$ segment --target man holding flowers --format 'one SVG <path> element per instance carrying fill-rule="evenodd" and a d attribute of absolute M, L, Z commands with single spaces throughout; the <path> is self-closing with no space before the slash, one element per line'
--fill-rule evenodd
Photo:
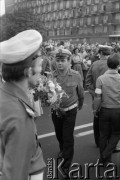
<path fill-rule="evenodd" d="M 67 95 L 62 97 L 61 102 L 59 108 L 59 114 L 57 109 L 52 109 L 51 111 L 53 124 L 54 124 L 57 140 L 58 140 L 60 148 L 60 152 L 58 155 L 59 158 L 63 158 L 64 160 L 62 167 L 63 171 L 65 177 L 68 177 L 69 169 L 70 166 L 73 158 L 74 150 L 74 138 L 73 136 L 75 124 L 76 119 L 77 109 L 79 110 L 82 108 L 84 97 L 84 93 L 83 88 L 82 79 L 79 73 L 71 69 L 70 66 L 71 53 L 69 50 L 65 49 L 59 49 L 55 50 L 55 55 L 57 70 L 53 72 L 53 76 L 56 80 L 59 85 L 60 85 Z"/>

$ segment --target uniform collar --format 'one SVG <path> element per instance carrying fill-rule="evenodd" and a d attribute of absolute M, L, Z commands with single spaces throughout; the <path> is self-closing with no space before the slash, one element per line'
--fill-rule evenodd
<path fill-rule="evenodd" d="M 59 75 L 59 71 L 57 70 L 53 72 L 54 77 L 60 76 Z M 67 75 L 72 75 L 72 70 L 69 68 L 67 72 Z"/>
<path fill-rule="evenodd" d="M 25 91 L 24 91 L 15 84 L 13 83 L 5 82 L 5 84 L 4 82 L 0 88 L 1 89 L 8 94 L 9 94 L 17 98 L 21 101 L 27 105 L 33 110 L 34 110 L 32 106 L 31 105 L 30 101 Z"/>
<path fill-rule="evenodd" d="M 109 74 L 119 74 L 117 70 L 111 69 L 109 69 L 104 73 Z"/>

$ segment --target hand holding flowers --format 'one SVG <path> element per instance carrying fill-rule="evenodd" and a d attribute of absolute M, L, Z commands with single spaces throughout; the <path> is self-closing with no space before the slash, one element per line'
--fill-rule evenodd
<path fill-rule="evenodd" d="M 38 86 L 36 87 L 37 91 L 37 93 L 38 97 L 42 100 L 40 101 L 44 101 L 44 103 L 48 105 L 49 104 L 52 108 L 54 111 L 55 109 L 59 116 L 60 113 L 60 109 L 61 111 L 60 105 L 62 101 L 63 96 L 68 98 L 68 96 L 64 90 L 62 88 L 57 82 L 56 79 L 51 76 L 48 77 L 44 76 L 40 76 L 39 83 L 38 81 Z"/>

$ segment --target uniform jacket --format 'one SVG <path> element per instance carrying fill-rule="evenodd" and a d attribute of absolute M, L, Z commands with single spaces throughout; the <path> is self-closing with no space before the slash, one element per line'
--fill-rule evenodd
<path fill-rule="evenodd" d="M 1 161 L 0 166 L 1 164 L 0 171 L 2 172 L 2 176 L 0 176 L 0 180 L 28 180 L 28 175 L 42 170 L 45 166 L 41 149 L 37 141 L 36 128 L 33 117 L 34 115 L 34 110 L 31 106 L 30 102 L 25 92 L 14 84 L 5 82 L 0 88 L 0 140 L 1 144 L 0 149 L 0 157 Z"/>
<path fill-rule="evenodd" d="M 66 76 L 64 77 L 66 78 L 60 78 L 60 76 L 57 70 L 55 71 L 54 71 L 53 75 L 56 79 L 59 84 L 61 85 L 62 89 L 66 92 L 69 97 L 70 98 L 64 97 L 63 97 L 61 105 L 61 107 L 65 108 L 70 106 L 77 102 L 78 101 L 80 106 L 82 106 L 84 97 L 84 93 L 82 81 L 80 74 L 78 72 L 71 69 L 69 69 Z"/>
<path fill-rule="evenodd" d="M 108 68 L 107 63 L 107 59 L 106 57 L 104 58 L 94 62 L 91 66 L 87 74 L 86 79 L 86 85 L 91 94 L 94 95 L 95 91 L 94 93 L 96 86 L 96 81 L 98 77 L 106 72 Z"/>

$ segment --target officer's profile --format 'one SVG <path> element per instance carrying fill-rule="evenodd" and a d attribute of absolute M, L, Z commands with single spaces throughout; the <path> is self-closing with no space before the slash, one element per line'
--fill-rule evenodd
<path fill-rule="evenodd" d="M 42 35 L 37 31 L 32 29 L 21 32 L 13 37 L 7 40 L 0 43 L 0 63 L 2 63 L 2 77 L 4 81 L 0 87 L 0 143 L 0 157 L 1 161 L 0 165 L 1 178 L 3 180 L 20 180 L 32 178 L 36 177 L 43 180 L 43 175 L 45 164 L 43 157 L 41 148 L 38 143 L 34 119 L 35 111 L 31 103 L 28 95 L 29 93 L 29 89 L 31 86 L 35 86 L 38 80 L 38 77 L 41 71 L 41 59 L 37 57 L 39 56 L 38 50 L 42 42 Z"/>

